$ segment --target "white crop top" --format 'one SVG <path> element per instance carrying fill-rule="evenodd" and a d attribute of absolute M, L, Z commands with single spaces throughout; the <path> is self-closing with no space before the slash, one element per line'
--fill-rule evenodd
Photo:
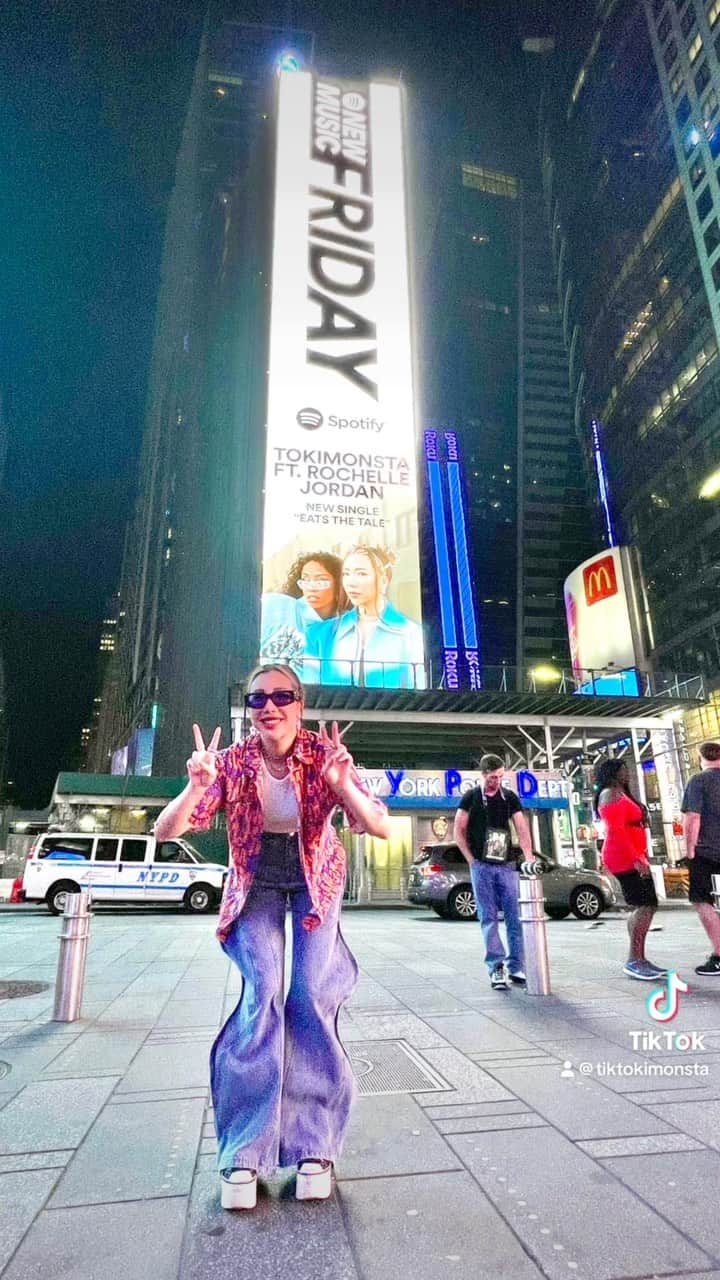
<path fill-rule="evenodd" d="M 289 773 L 285 778 L 277 779 L 270 773 L 264 760 L 262 764 L 263 790 L 263 811 L 264 815 L 263 828 L 266 832 L 289 834 L 297 832 L 299 828 L 299 813 L 296 794 Z"/>

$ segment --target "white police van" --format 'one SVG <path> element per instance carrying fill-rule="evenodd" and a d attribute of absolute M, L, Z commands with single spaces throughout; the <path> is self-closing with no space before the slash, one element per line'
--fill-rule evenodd
<path fill-rule="evenodd" d="M 25 901 L 45 901 L 52 915 L 64 911 L 66 894 L 88 888 L 93 902 L 141 903 L 177 903 L 196 913 L 209 911 L 219 905 L 227 869 L 224 865 L 205 862 L 191 845 L 181 839 L 159 842 L 151 835 L 93 834 L 78 832 L 43 833 L 36 839 L 28 854 L 23 877 L 22 889 Z"/>

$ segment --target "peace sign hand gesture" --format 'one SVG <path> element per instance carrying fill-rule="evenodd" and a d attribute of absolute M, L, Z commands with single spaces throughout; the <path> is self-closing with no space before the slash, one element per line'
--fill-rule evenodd
<path fill-rule="evenodd" d="M 217 777 L 215 758 L 221 735 L 221 728 L 217 726 L 206 748 L 201 730 L 197 724 L 193 724 L 193 732 L 196 749 L 188 760 L 186 767 L 191 789 L 199 793 L 204 793 L 215 781 Z"/>
<path fill-rule="evenodd" d="M 342 796 L 348 791 L 351 785 L 351 778 L 354 767 L 353 757 L 341 741 L 338 725 L 335 721 L 332 726 L 332 736 L 329 735 L 324 724 L 320 725 L 319 738 L 325 750 L 325 757 L 322 768 L 323 776 L 333 791 Z"/>

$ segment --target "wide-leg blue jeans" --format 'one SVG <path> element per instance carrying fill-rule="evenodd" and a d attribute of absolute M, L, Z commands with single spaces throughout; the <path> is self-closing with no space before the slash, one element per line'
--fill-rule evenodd
<path fill-rule="evenodd" d="M 470 867 L 471 877 L 478 919 L 481 923 L 486 951 L 485 962 L 490 974 L 500 964 L 506 961 L 510 972 L 514 974 L 523 970 L 523 950 L 518 901 L 518 873 L 514 862 L 504 863 L 494 863 L 475 860 Z M 507 956 L 499 931 L 498 910 L 503 911 L 508 945 Z"/>
<path fill-rule="evenodd" d="M 222 947 L 240 969 L 244 987 L 238 1004 L 222 1028 L 212 1048 L 210 1066 L 219 1169 L 250 1168 L 266 1174 L 309 1158 L 337 1160 L 357 1088 L 351 1065 L 340 1040 L 337 1025 L 340 1009 L 357 983 L 357 965 L 339 929 L 340 896 L 320 927 L 310 933 L 303 928 L 302 919 L 312 908 L 298 853 L 297 838 L 265 834 L 257 872 L 243 910 Z M 292 921 L 293 954 L 289 991 L 284 999 L 285 922 L 288 905 Z"/>

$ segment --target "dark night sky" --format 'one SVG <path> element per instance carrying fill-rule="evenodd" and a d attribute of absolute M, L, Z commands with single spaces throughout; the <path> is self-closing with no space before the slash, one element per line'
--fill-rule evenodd
<path fill-rule="evenodd" d="M 58 769 L 71 767 L 96 691 L 96 652 L 105 602 L 118 584 L 124 530 L 133 502 L 165 212 L 205 7 L 190 0 L 20 0 L 5 16 L 0 62 L 4 154 L 0 216 L 5 239 L 0 256 L 1 375 L 8 443 L 2 498 L 2 566 L 0 582 L 0 631 L 10 715 L 10 777 L 20 804 L 45 805 Z M 239 20 L 277 22 L 292 9 L 295 25 L 315 32 L 318 63 L 342 72 L 401 71 L 430 109 L 422 116 L 425 147 L 434 143 L 432 119 L 460 125 L 463 118 L 483 121 L 488 143 L 503 143 L 503 90 L 518 44 L 509 0 L 366 0 L 340 13 L 336 3 L 258 5 L 229 2 Z"/>

